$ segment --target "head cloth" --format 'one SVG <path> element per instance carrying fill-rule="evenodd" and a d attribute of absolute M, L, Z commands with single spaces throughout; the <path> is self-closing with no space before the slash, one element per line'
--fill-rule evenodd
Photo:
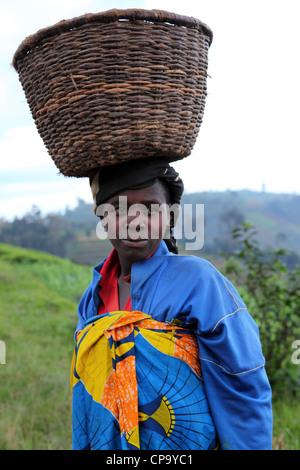
<path fill-rule="evenodd" d="M 163 180 L 170 192 L 170 204 L 179 204 L 183 193 L 184 187 L 183 182 L 174 168 L 169 165 L 168 160 L 164 159 L 152 158 L 154 159 L 139 159 L 100 168 L 90 179 L 91 187 L 95 204 L 94 211 L 96 213 L 97 207 L 107 201 L 108 199 L 126 189 L 139 189 L 151 186 L 159 180 Z"/>

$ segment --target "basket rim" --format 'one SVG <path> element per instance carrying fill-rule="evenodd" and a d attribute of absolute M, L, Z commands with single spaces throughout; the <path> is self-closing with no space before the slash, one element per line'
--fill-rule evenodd
<path fill-rule="evenodd" d="M 164 23 L 169 23 L 180 26 L 184 26 L 190 28 L 198 29 L 209 38 L 209 45 L 211 45 L 213 37 L 213 32 L 206 24 L 195 18 L 174 13 L 163 10 L 129 9 L 112 9 L 103 12 L 95 13 L 90 13 L 67 20 L 63 20 L 51 26 L 39 30 L 34 34 L 27 37 L 22 41 L 15 53 L 12 62 L 13 67 L 18 71 L 18 61 L 31 50 L 37 47 L 42 40 L 53 37 L 57 34 L 63 33 L 87 24 L 97 23 L 107 23 L 118 20 L 137 20 L 154 21 Z"/>

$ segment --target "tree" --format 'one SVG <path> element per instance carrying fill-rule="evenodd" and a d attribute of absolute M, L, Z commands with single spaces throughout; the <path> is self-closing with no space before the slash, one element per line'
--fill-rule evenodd
<path fill-rule="evenodd" d="M 31 248 L 43 251 L 62 257 L 66 257 L 68 253 L 68 245 L 76 238 L 68 221 L 59 215 L 50 214 L 43 218 L 40 211 L 35 205 L 31 211 L 21 218 L 16 218 L 10 223 L 2 225 L 0 231 L 0 241 L 6 243 L 27 248 Z"/>
<path fill-rule="evenodd" d="M 244 221 L 244 216 L 239 210 L 234 207 L 230 207 L 223 210 L 219 218 L 219 229 L 220 237 L 215 238 L 215 242 L 219 249 L 220 250 L 226 252 L 231 252 L 236 249 L 237 245 L 236 240 L 232 236 L 232 232 L 236 227 L 241 225 Z"/>

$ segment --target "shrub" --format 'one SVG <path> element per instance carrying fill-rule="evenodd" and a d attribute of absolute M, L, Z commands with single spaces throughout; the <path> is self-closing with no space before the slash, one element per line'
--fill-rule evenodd
<path fill-rule="evenodd" d="M 283 260 L 286 254 L 286 250 L 262 251 L 255 237 L 257 231 L 250 223 L 246 222 L 239 227 L 233 230 L 233 236 L 239 243 L 237 250 L 226 257 L 224 268 L 225 274 L 233 278 L 243 297 L 251 314 L 259 327 L 263 352 L 266 360 L 266 368 L 271 385 L 274 391 L 289 390 L 293 395 L 298 393 L 300 382 L 300 366 L 293 364 L 292 359 L 293 350 L 292 345 L 295 340 L 300 340 L 300 324 L 299 320 L 300 308 L 300 264 L 294 269 L 288 270 Z"/>

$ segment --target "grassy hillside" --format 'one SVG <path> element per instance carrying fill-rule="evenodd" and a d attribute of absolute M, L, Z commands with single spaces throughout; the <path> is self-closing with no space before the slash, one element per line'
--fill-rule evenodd
<path fill-rule="evenodd" d="M 40 252 L 13 247 L 0 243 L 0 340 L 6 343 L 6 364 L 0 364 L 0 450 L 52 450 L 71 449 L 71 399 L 69 381 L 70 366 L 73 352 L 73 336 L 77 321 L 77 307 L 78 301 L 91 278 L 91 268 L 84 266 L 76 265 L 68 261 Z M 300 409 L 299 401 L 289 402 L 283 397 L 276 397 L 274 408 L 274 448 L 287 449 L 299 449 L 300 445 L 299 413 Z"/>
<path fill-rule="evenodd" d="M 69 261 L 36 251 L 12 247 L 8 245 L 0 244 L 0 340 L 4 341 L 6 346 L 6 365 L 0 364 L 0 450 L 7 449 L 71 449 L 71 402 L 69 382 L 70 365 L 73 352 L 73 336 L 77 321 L 77 302 L 90 280 L 91 271 L 88 267 L 74 265 Z"/>

